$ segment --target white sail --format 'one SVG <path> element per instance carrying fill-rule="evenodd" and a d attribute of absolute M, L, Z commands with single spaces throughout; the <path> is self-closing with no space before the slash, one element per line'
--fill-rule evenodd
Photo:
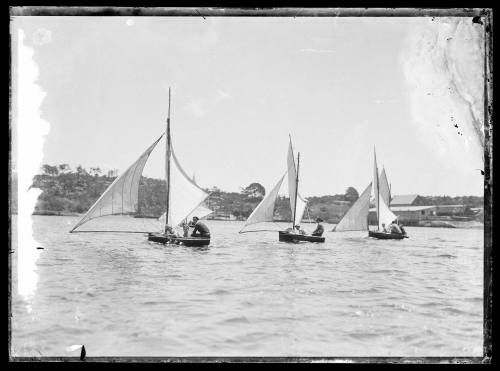
<path fill-rule="evenodd" d="M 370 196 L 372 184 L 370 183 L 360 196 L 347 212 L 337 225 L 334 227 L 333 231 L 347 231 L 368 230 L 368 220 L 369 206 Z"/>
<path fill-rule="evenodd" d="M 298 192 L 297 197 L 296 212 L 295 225 L 300 225 L 307 203 L 307 201 L 301 197 L 301 196 Z"/>
<path fill-rule="evenodd" d="M 242 230 L 247 226 L 253 224 L 265 222 L 273 222 L 273 217 L 275 204 L 278 194 L 280 188 L 285 176 L 284 174 L 277 183 L 274 187 L 263 199 L 257 206 L 250 215 L 247 220 Z"/>
<path fill-rule="evenodd" d="M 73 228 L 70 232 L 72 232 L 78 227 L 92 219 L 109 215 L 118 215 L 131 214 L 137 212 L 138 208 L 138 194 L 139 184 L 144 167 L 152 151 L 163 136 L 163 133 L 159 139 L 154 142 L 132 165 L 109 186 L 101 196 L 91 207 L 79 222 Z"/>
<path fill-rule="evenodd" d="M 292 213 L 292 222 L 294 218 L 295 202 L 297 188 L 297 174 L 292 145 L 291 139 L 290 138 L 289 148 L 287 156 L 288 181 L 288 191 Z"/>
<path fill-rule="evenodd" d="M 380 196 L 383 200 L 388 207 L 390 204 L 390 200 L 391 196 L 390 193 L 390 189 L 385 170 L 385 168 L 383 168 L 382 172 L 379 178 L 379 188 Z"/>
<path fill-rule="evenodd" d="M 170 165 L 170 189 L 169 212 L 169 216 L 168 221 L 170 226 L 177 226 L 195 210 L 208 196 L 206 192 L 192 181 L 192 179 L 184 172 L 177 159 L 173 147 L 171 147 L 172 161 Z"/>
<path fill-rule="evenodd" d="M 385 224 L 386 228 L 392 221 L 396 220 L 397 216 L 394 214 L 392 212 L 381 197 L 379 201 L 379 213 L 378 228 L 379 230 L 383 230 L 382 224 Z"/>
<path fill-rule="evenodd" d="M 210 209 L 205 206 L 205 205 L 201 204 L 185 218 L 188 222 L 195 216 L 196 216 L 201 219 L 207 216 L 213 212 L 214 211 Z M 165 225 L 165 217 L 166 213 L 163 213 L 158 219 L 163 228 Z M 182 221 L 177 225 L 177 226 L 181 226 Z"/>

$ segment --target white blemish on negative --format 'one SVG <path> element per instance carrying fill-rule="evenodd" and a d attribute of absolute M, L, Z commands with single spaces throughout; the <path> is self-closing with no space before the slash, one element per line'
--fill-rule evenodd
<path fill-rule="evenodd" d="M 31 187 L 34 175 L 38 173 L 43 155 L 43 147 L 44 137 L 48 132 L 50 128 L 48 123 L 40 118 L 40 106 L 45 94 L 36 83 L 38 76 L 38 68 L 33 59 L 33 50 L 23 44 L 25 36 L 23 31 L 19 30 L 17 48 L 17 88 L 15 92 L 17 105 L 17 117 L 14 121 L 14 127 L 17 131 L 18 150 L 16 162 L 18 173 L 18 288 L 18 294 L 22 296 L 24 300 L 29 301 L 34 295 L 38 278 L 36 271 L 36 262 L 40 253 L 37 249 L 40 245 L 33 239 L 32 222 L 32 213 L 41 190 Z M 28 302 L 27 311 L 31 308 Z"/>

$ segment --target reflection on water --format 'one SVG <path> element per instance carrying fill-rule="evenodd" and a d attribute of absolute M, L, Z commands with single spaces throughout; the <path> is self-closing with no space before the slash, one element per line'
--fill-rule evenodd
<path fill-rule="evenodd" d="M 481 356 L 482 350 L 483 230 L 425 228 L 408 228 L 410 239 L 385 241 L 368 238 L 365 232 L 326 233 L 326 242 L 322 244 L 305 243 L 291 244 L 279 242 L 277 232 L 238 234 L 243 223 L 207 221 L 212 233 L 211 245 L 202 247 L 165 246 L 149 242 L 142 234 L 66 233 L 78 218 L 34 216 L 34 236 L 45 249 L 36 263 L 39 279 L 30 314 L 26 312 L 24 300 L 13 289 L 12 348 L 15 355 L 68 356 L 67 350 L 74 344 L 84 344 L 88 356 L 425 356 Z M 127 223 L 138 223 L 133 218 Z M 13 258 L 15 276 L 17 267 Z"/>

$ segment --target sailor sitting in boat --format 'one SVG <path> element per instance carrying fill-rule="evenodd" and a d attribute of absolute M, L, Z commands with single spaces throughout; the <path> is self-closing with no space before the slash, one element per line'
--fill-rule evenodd
<path fill-rule="evenodd" d="M 396 234 L 401 234 L 403 233 L 399 226 L 398 225 L 396 220 L 394 220 L 387 228 L 389 233 Z"/>
<path fill-rule="evenodd" d="M 165 227 L 165 235 L 170 236 L 168 235 L 173 236 L 178 236 L 178 235 L 171 226 L 167 224 Z"/>
<path fill-rule="evenodd" d="M 292 228 L 290 227 L 285 230 L 285 232 L 293 234 L 306 234 L 305 231 L 300 229 L 300 225 L 295 225 L 294 228 Z"/>
<path fill-rule="evenodd" d="M 205 237 L 210 238 L 210 232 L 208 228 L 204 223 L 200 221 L 198 217 L 195 216 L 193 217 L 194 229 L 191 235 L 193 237 Z"/>
<path fill-rule="evenodd" d="M 324 226 L 320 223 L 324 221 L 322 219 L 318 217 L 316 220 L 317 224 L 318 223 L 315 230 L 310 234 L 313 236 L 317 236 L 321 237 L 324 232 Z"/>
<path fill-rule="evenodd" d="M 184 219 L 181 225 L 181 226 L 183 230 L 183 237 L 188 237 L 189 233 L 189 228 L 190 226 L 186 219 Z"/>
<path fill-rule="evenodd" d="M 294 231 L 295 233 L 304 235 L 306 234 L 304 230 L 300 229 L 300 225 L 295 225 L 295 231 Z"/>

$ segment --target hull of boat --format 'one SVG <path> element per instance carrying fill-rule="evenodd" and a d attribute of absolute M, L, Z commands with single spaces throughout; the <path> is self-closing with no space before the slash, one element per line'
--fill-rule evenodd
<path fill-rule="evenodd" d="M 186 246 L 206 246 L 210 244 L 210 238 L 198 237 L 185 237 L 167 236 L 161 233 L 149 233 L 148 237 L 148 241 L 165 244 L 169 243 L 182 244 Z"/>
<path fill-rule="evenodd" d="M 279 231 L 279 241 L 284 242 L 315 242 L 320 243 L 325 242 L 325 237 L 306 235 L 287 233 L 288 232 Z"/>
<path fill-rule="evenodd" d="M 376 231 L 368 231 L 369 235 L 369 237 L 371 237 L 379 239 L 391 239 L 400 240 L 409 237 L 405 234 L 397 234 L 384 232 Z"/>

